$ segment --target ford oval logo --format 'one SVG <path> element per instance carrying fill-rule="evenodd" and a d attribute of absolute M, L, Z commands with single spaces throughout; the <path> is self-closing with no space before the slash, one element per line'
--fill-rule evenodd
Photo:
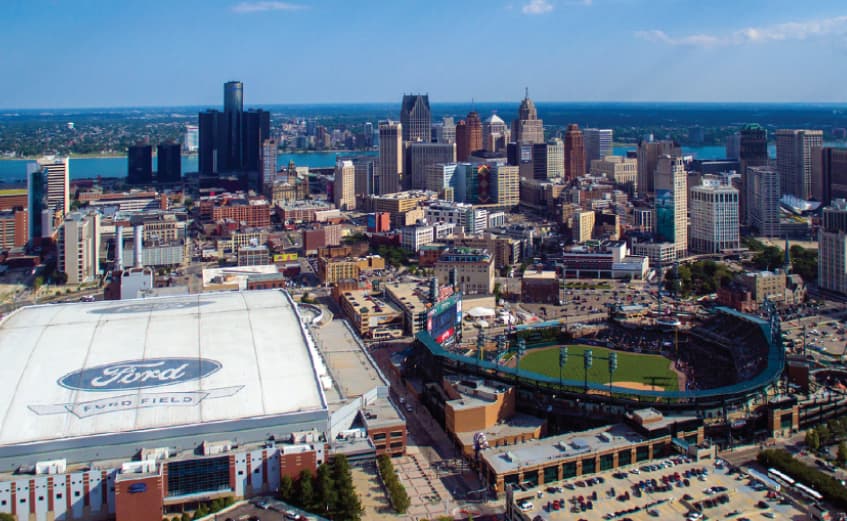
<path fill-rule="evenodd" d="M 60 378 L 57 383 L 66 388 L 74 390 L 102 392 L 144 389 L 178 384 L 207 377 L 221 369 L 222 364 L 215 360 L 203 358 L 153 358 L 151 359 L 124 361 L 100 365 L 72 372 Z"/>

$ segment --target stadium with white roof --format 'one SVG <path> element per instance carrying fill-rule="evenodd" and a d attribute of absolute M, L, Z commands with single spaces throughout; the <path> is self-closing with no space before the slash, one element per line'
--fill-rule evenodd
<path fill-rule="evenodd" d="M 325 392 L 332 384 L 308 329 L 302 323 L 297 307 L 286 291 L 216 293 L 140 300 L 33 306 L 17 310 L 0 321 L 0 473 L 0 511 L 47 521 L 52 518 L 99 519 L 161 519 L 162 513 L 224 495 L 239 497 L 276 490 L 282 475 L 295 474 L 324 460 L 324 437 L 330 430 L 330 415 Z"/>

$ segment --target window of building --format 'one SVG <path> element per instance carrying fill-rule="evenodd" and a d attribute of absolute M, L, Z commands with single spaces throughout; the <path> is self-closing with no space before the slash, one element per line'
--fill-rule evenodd
<path fill-rule="evenodd" d="M 198 493 L 231 490 L 229 471 L 229 457 L 224 457 L 173 462 L 168 464 L 168 496 L 178 496 Z"/>
<path fill-rule="evenodd" d="M 401 437 L 403 436 L 403 432 L 401 431 L 393 431 L 390 433 L 391 437 Z"/>
<path fill-rule="evenodd" d="M 391 448 L 394 449 L 398 448 L 402 448 L 404 444 L 403 443 L 402 441 L 398 442 L 392 442 L 390 445 Z"/>
<path fill-rule="evenodd" d="M 600 455 L 600 470 L 603 471 L 609 470 L 613 468 L 614 462 L 613 458 L 613 454 Z"/>
<path fill-rule="evenodd" d="M 632 463 L 632 454 L 630 450 L 624 450 L 618 453 L 618 465 L 623 466 L 628 465 Z"/>
<path fill-rule="evenodd" d="M 382 432 L 384 433 L 377 433 L 373 435 L 373 440 L 375 441 L 382 440 L 386 439 L 386 433 Z"/>
<path fill-rule="evenodd" d="M 582 474 L 589 474 L 593 473 L 597 471 L 596 466 L 596 461 L 594 457 L 588 458 L 582 460 Z"/>
<path fill-rule="evenodd" d="M 558 480 L 558 466 L 554 465 L 555 466 L 549 466 L 544 468 L 544 483 L 550 483 Z"/>
<path fill-rule="evenodd" d="M 636 448 L 636 461 L 638 462 L 645 461 L 649 459 L 649 446 L 640 446 Z"/>

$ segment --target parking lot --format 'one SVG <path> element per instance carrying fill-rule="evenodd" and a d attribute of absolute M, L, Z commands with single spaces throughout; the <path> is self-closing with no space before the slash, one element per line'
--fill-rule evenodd
<path fill-rule="evenodd" d="M 712 462 L 686 462 L 679 458 L 673 458 L 679 465 L 668 459 L 656 463 L 604 472 L 591 479 L 574 478 L 526 492 L 517 491 L 515 497 L 526 501 L 522 510 L 529 520 L 540 519 L 553 521 L 582 519 L 586 521 L 593 520 L 673 520 L 732 519 L 736 521 L 774 519 L 793 520 L 806 519 L 806 514 L 787 499 L 769 492 L 757 483 L 739 472 L 730 471 L 726 464 L 719 467 Z"/>

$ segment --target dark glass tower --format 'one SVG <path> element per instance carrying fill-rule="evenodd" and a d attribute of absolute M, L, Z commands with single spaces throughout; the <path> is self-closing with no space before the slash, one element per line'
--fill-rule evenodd
<path fill-rule="evenodd" d="M 40 239 L 42 236 L 42 211 L 47 208 L 46 201 L 45 170 L 38 165 L 34 165 L 27 170 L 27 197 L 29 228 L 29 240 Z"/>
<path fill-rule="evenodd" d="M 203 176 L 211 176 L 219 172 L 219 158 L 221 151 L 218 147 L 219 143 L 219 129 L 223 120 L 222 113 L 216 110 L 209 110 L 199 113 L 199 128 L 198 161 L 199 173 Z"/>
<path fill-rule="evenodd" d="M 224 84 L 224 117 L 226 121 L 227 156 L 228 160 L 223 171 L 240 171 L 243 165 L 242 123 L 243 115 L 243 83 L 236 81 L 232 81 Z"/>
<path fill-rule="evenodd" d="M 129 147 L 128 152 L 128 173 L 127 180 L 128 184 L 149 184 L 153 182 L 152 165 L 152 145 L 138 144 Z"/>
<path fill-rule="evenodd" d="M 261 153 L 262 143 L 269 138 L 270 128 L 270 113 L 260 109 L 252 109 L 243 113 L 242 144 L 243 170 L 247 172 L 259 172 L 261 169 Z"/>
<path fill-rule="evenodd" d="M 765 166 L 768 164 L 767 135 L 767 130 L 758 125 L 752 124 L 744 127 L 740 132 L 740 151 L 739 156 L 743 171 L 748 166 Z"/>
<path fill-rule="evenodd" d="M 157 183 L 177 183 L 181 181 L 181 148 L 179 144 L 170 142 L 160 143 L 157 148 Z"/>
<path fill-rule="evenodd" d="M 405 142 L 419 142 L 431 142 L 431 111 L 427 95 L 416 94 L 418 95 L 404 95 L 403 97 L 400 117 L 400 121 L 402 125 L 402 140 Z"/>

